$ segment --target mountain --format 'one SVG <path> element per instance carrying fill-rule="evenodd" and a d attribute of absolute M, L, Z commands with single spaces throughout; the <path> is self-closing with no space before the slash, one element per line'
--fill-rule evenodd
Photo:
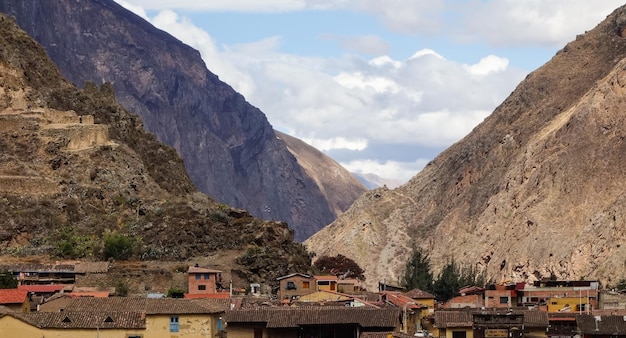
<path fill-rule="evenodd" d="M 86 81 L 98 84 L 112 82 L 117 100 L 130 111 L 140 116 L 147 131 L 154 133 L 159 140 L 175 148 L 183 159 L 189 176 L 198 189 L 222 203 L 247 210 L 257 217 L 287 222 L 295 231 L 297 240 L 304 240 L 336 218 L 337 203 L 332 206 L 318 182 L 307 173 L 289 151 L 286 144 L 276 136 L 265 115 L 207 69 L 198 52 L 110 0 L 68 0 L 50 1 L 28 0 L 0 0 L 0 11 L 15 17 L 18 24 L 42 45 L 67 79 L 81 87 Z M 342 190 L 334 190 L 331 199 L 340 201 L 344 211 L 354 200 L 352 192 L 344 195 Z"/>
<path fill-rule="evenodd" d="M 365 174 L 361 173 L 352 173 L 356 178 L 369 189 L 373 189 L 385 186 L 389 188 L 396 188 L 402 184 L 402 182 L 398 180 L 388 179 L 379 176 L 375 174 L 369 173 Z"/>
<path fill-rule="evenodd" d="M 502 104 L 467 136 L 444 151 L 406 184 L 394 190 L 376 189 L 360 197 L 348 211 L 304 243 L 318 255 L 340 253 L 353 259 L 364 268 L 368 286 L 373 287 L 378 280 L 399 281 L 412 247 L 423 248 L 429 254 L 435 272 L 452 259 L 464 266 L 473 266 L 496 281 L 534 280 L 554 276 L 560 279 L 598 279 L 604 285 L 614 283 L 626 273 L 626 148 L 626 7 L 620 7 L 592 30 L 576 37 L 543 66 L 528 75 Z"/>
<path fill-rule="evenodd" d="M 294 242 L 293 232 L 284 222 L 264 221 L 253 217 L 245 211 L 218 203 L 195 189 L 186 172 L 182 161 L 173 148 L 158 142 L 154 136 L 144 130 L 140 119 L 117 104 L 110 83 L 99 86 L 88 83 L 82 91 L 61 77 L 61 73 L 47 57 L 44 49 L 17 26 L 13 19 L 0 15 L 0 255 L 3 262 L 16 259 L 23 263 L 49 257 L 96 260 L 112 257 L 140 259 L 134 271 L 144 271 L 151 261 L 161 268 L 156 275 L 173 274 L 166 267 L 168 261 L 184 266 L 199 259 L 224 269 L 225 278 L 234 278 L 242 288 L 252 281 L 272 283 L 276 278 L 287 273 L 311 269 L 309 256 L 302 244 Z M 99 280 L 106 286 L 114 286 L 115 280 Z M 114 262 L 114 266 L 119 267 L 124 263 Z M 126 277 L 133 274 L 125 270 Z"/>

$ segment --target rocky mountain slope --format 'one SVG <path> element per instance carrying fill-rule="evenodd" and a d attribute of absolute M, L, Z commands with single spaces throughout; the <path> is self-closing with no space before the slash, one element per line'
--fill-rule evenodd
<path fill-rule="evenodd" d="M 284 222 L 264 221 L 250 216 L 247 212 L 217 203 L 194 188 L 185 171 L 182 161 L 173 148 L 163 145 L 151 134 L 144 131 L 140 119 L 129 113 L 116 103 L 111 85 L 96 86 L 90 83 L 81 91 L 62 78 L 61 73 L 47 57 L 44 50 L 11 20 L 0 14 L 0 255 L 9 255 L 19 260 L 29 260 L 33 255 L 65 257 L 92 260 L 104 259 L 106 238 L 115 235 L 133 240 L 131 257 L 145 262 L 159 260 L 159 265 L 166 266 L 162 261 L 197 262 L 222 267 L 227 278 L 239 278 L 246 287 L 245 281 L 265 282 L 287 273 L 310 269 L 310 259 L 304 247 L 293 240 L 293 232 Z"/>
<path fill-rule="evenodd" d="M 309 175 L 311 168 L 306 172 L 275 134 L 265 115 L 207 69 L 198 52 L 110 0 L 68 0 L 50 1 L 28 0 L 0 0 L 0 11 L 15 17 L 19 25 L 41 44 L 66 78 L 79 86 L 88 81 L 96 83 L 112 82 L 118 102 L 143 119 L 146 130 L 155 134 L 159 140 L 175 148 L 183 159 L 189 176 L 198 189 L 223 203 L 248 210 L 257 217 L 287 222 L 296 231 L 296 239 L 304 240 L 337 217 L 337 211 L 344 211 L 355 199 L 354 191 L 363 188 L 350 180 L 344 180 L 339 183 L 349 189 L 328 190 L 329 182 L 321 182 Z M 334 170 L 345 170 L 338 165 Z"/>
<path fill-rule="evenodd" d="M 436 272 L 450 259 L 485 270 L 493 280 L 531 280 L 554 275 L 562 279 L 598 279 L 606 285 L 623 277 L 626 272 L 626 166 L 626 7 L 621 7 L 591 31 L 576 37 L 543 66 L 528 75 L 499 107 L 467 136 L 442 153 L 406 184 L 394 190 L 379 189 L 366 193 L 340 218 L 308 240 L 305 244 L 318 255 L 340 253 L 353 258 L 365 269 L 369 287 L 379 280 L 398 281 L 413 244 L 429 252 Z"/>

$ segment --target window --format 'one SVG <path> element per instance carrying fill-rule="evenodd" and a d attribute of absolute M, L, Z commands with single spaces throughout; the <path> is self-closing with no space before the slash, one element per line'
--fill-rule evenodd
<path fill-rule="evenodd" d="M 177 316 L 174 316 L 170 317 L 170 332 L 179 332 L 179 317 Z"/>
<path fill-rule="evenodd" d="M 201 278 L 200 274 L 196 274 L 195 277 L 196 280 L 200 280 Z"/>
<path fill-rule="evenodd" d="M 502 304 L 507 304 L 509 300 L 509 298 L 507 297 L 503 297 L 501 296 L 499 301 L 501 305 Z"/>
<path fill-rule="evenodd" d="M 297 289 L 296 285 L 294 281 L 287 281 L 286 284 L 286 289 L 289 290 L 295 290 Z"/>
<path fill-rule="evenodd" d="M 211 279 L 210 278 L 210 275 L 207 273 L 204 274 L 204 279 L 207 280 Z"/>
<path fill-rule="evenodd" d="M 125 337 L 129 338 L 143 338 L 143 336 L 141 335 L 129 335 Z"/>
<path fill-rule="evenodd" d="M 310 282 L 308 281 L 303 281 L 303 288 L 308 289 L 310 286 Z"/>
<path fill-rule="evenodd" d="M 206 290 L 206 285 L 198 285 L 198 290 L 202 291 Z"/>
<path fill-rule="evenodd" d="M 317 284 L 320 285 L 326 285 L 324 286 L 330 285 L 330 281 L 318 281 Z"/>

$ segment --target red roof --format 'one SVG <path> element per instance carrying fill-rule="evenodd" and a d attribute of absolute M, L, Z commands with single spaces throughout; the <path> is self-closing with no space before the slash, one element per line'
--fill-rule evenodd
<path fill-rule="evenodd" d="M 19 289 L 0 289 L 0 304 L 11 304 L 22 303 L 26 301 L 28 293 L 28 291 L 23 289 Z"/>
<path fill-rule="evenodd" d="M 51 284 L 49 285 L 20 285 L 19 284 L 18 289 L 23 290 L 27 290 L 28 292 L 43 293 L 52 293 L 60 291 L 64 289 L 64 285 L 56 284 Z"/>
<path fill-rule="evenodd" d="M 398 292 L 383 292 L 383 295 L 386 296 L 386 300 L 396 306 L 402 308 L 414 309 L 425 308 L 426 306 L 420 304 L 415 302 L 415 300 L 402 294 Z"/>

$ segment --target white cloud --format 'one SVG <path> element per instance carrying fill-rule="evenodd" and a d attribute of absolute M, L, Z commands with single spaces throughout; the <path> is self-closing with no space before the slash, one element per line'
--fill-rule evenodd
<path fill-rule="evenodd" d="M 406 182 L 424 168 L 424 166 L 431 160 L 427 159 L 418 159 L 411 162 L 387 161 L 365 160 L 360 160 L 340 163 L 342 166 L 351 172 L 362 174 L 372 173 L 384 178 L 393 178 L 401 181 Z"/>
<path fill-rule="evenodd" d="M 116 0 L 117 4 L 118 3 L 122 6 L 127 9 L 146 20 L 150 20 L 146 12 L 142 6 L 136 5 L 131 4 L 124 0 Z"/>
<path fill-rule="evenodd" d="M 489 55 L 489 56 L 482 58 L 478 64 L 471 65 L 465 66 L 471 74 L 480 75 L 486 75 L 493 72 L 504 71 L 507 67 L 509 62 L 508 59 L 500 57 L 493 55 Z"/>
<path fill-rule="evenodd" d="M 343 49 L 350 51 L 372 55 L 382 55 L 388 53 L 389 49 L 390 49 L 388 43 L 378 36 L 374 35 L 362 35 L 358 36 L 342 36 L 328 37 L 331 39 L 338 39 Z"/>
<path fill-rule="evenodd" d="M 149 21 L 200 51 L 209 69 L 245 96 L 248 101 L 262 110 L 274 127 L 306 141 L 324 151 L 352 152 L 352 157 L 334 158 L 356 172 L 355 167 L 365 168 L 382 177 L 408 179 L 424 166 L 427 156 L 405 151 L 402 160 L 384 152 L 373 160 L 371 149 L 383 145 L 391 149 L 396 145 L 425 152 L 439 150 L 460 139 L 485 118 L 525 76 L 527 71 L 511 67 L 508 59 L 493 52 L 471 65 L 460 62 L 448 51 L 417 47 L 415 53 L 406 59 L 398 60 L 381 53 L 367 60 L 351 54 L 333 58 L 309 57 L 281 52 L 282 36 L 269 36 L 250 43 L 234 45 L 218 45 L 209 34 L 171 10 L 162 10 Z M 482 1 L 473 1 L 471 6 L 445 10 L 443 0 L 435 2 L 396 0 L 382 2 L 373 0 L 315 1 L 271 0 L 266 9 L 299 10 L 314 8 L 339 8 L 370 13 L 394 29 L 405 32 L 429 31 L 437 27 L 433 34 L 453 34 L 459 39 L 488 41 L 493 45 L 530 44 L 553 45 L 582 32 L 581 27 L 594 25 L 619 4 L 608 0 L 601 4 L 578 0 Z M 134 11 L 145 14 L 137 5 L 147 5 L 151 8 L 206 6 L 203 10 L 232 5 L 230 11 L 244 5 L 246 1 L 215 1 L 209 5 L 199 1 L 153 1 L 133 0 Z M 350 39 L 345 36 L 330 37 L 359 52 L 379 53 L 390 48 L 379 36 L 363 35 Z M 247 9 L 262 11 L 256 1 Z M 451 17 L 460 25 L 448 25 Z M 432 15 L 431 19 L 420 19 Z"/>

